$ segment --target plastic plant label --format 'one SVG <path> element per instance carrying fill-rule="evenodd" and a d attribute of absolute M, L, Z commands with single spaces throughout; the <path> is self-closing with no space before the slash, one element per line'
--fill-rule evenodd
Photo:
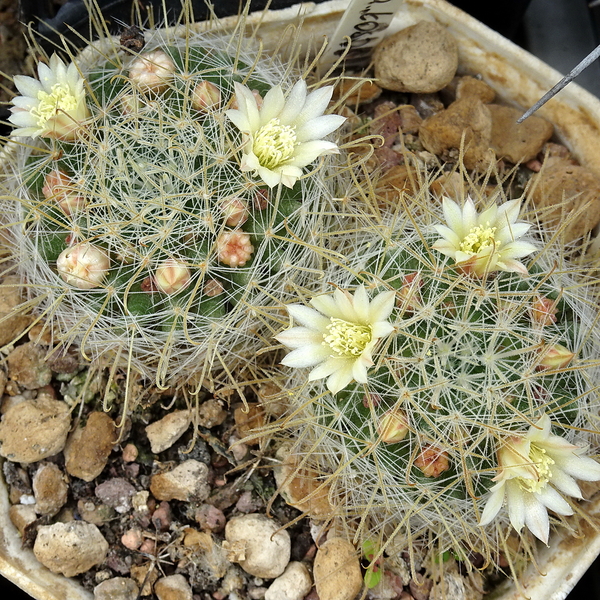
<path fill-rule="evenodd" d="M 329 67 L 342 56 L 346 53 L 344 63 L 346 67 L 356 68 L 366 66 L 369 62 L 371 51 L 381 40 L 395 14 L 402 4 L 404 0 L 352 0 L 344 13 L 319 63 L 324 67 Z"/>

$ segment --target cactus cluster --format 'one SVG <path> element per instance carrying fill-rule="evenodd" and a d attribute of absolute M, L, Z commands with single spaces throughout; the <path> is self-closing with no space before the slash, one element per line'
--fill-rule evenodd
<path fill-rule="evenodd" d="M 330 86 L 309 92 L 298 71 L 276 59 L 258 55 L 256 45 L 233 34 L 195 33 L 189 28 L 150 36 L 142 52 L 124 51 L 114 39 L 91 46 L 82 58 L 68 66 L 55 55 L 39 67 L 39 81 L 26 77 L 14 78 L 23 95 L 14 99 L 12 122 L 21 127 L 12 133 L 18 143 L 3 208 L 10 216 L 19 266 L 32 296 L 37 296 L 60 341 L 80 344 L 84 355 L 96 361 L 105 357 L 156 381 L 157 386 L 177 384 L 200 372 L 206 378 L 213 368 L 232 369 L 237 358 L 251 358 L 270 342 L 261 335 L 265 315 L 320 265 L 319 238 L 331 225 L 326 222 L 337 181 L 327 157 L 315 162 L 316 157 L 337 152 L 336 143 L 320 139 L 343 124 L 343 117 L 323 114 L 333 91 Z"/>
<path fill-rule="evenodd" d="M 548 541 L 550 509 L 553 523 L 574 512 L 573 498 L 582 498 L 576 480 L 600 480 L 600 465 L 584 454 L 597 447 L 600 338 L 594 296 L 582 276 L 576 282 L 556 245 L 524 238 L 531 226 L 516 219 L 521 207 L 518 201 L 481 200 L 479 213 L 473 201 L 433 203 L 420 196 L 402 210 L 377 218 L 363 205 L 348 209 L 357 224 L 354 235 L 348 234 L 346 253 L 355 257 L 348 269 L 332 264 L 319 288 L 314 287 L 287 309 L 296 326 L 283 331 L 277 338 L 292 350 L 282 362 L 296 368 L 285 382 L 284 393 L 293 403 L 285 423 L 296 430 L 297 440 L 293 453 L 298 470 L 282 486 L 299 486 L 292 478 L 311 479 L 303 484 L 308 496 L 303 506 L 327 493 L 332 514 L 351 524 L 357 543 L 376 543 L 380 553 L 394 553 L 425 539 L 435 562 L 451 552 L 463 558 L 476 551 L 496 565 L 510 531 Z"/>

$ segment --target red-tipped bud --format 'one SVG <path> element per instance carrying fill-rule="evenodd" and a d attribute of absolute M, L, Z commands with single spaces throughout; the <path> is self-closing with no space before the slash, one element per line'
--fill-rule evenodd
<path fill-rule="evenodd" d="M 247 204 L 242 198 L 231 198 L 224 201 L 221 206 L 221 209 L 225 218 L 226 225 L 233 227 L 239 226 L 246 222 L 249 216 L 249 212 Z"/>
<path fill-rule="evenodd" d="M 404 276 L 403 279 L 403 283 L 400 289 L 397 293 L 397 306 L 405 310 L 415 310 L 422 307 L 422 303 L 419 290 L 423 283 L 420 273 L 415 272 Z"/>
<path fill-rule="evenodd" d="M 386 443 L 397 443 L 405 438 L 409 430 L 407 424 L 407 419 L 405 413 L 398 409 L 391 409 L 384 414 L 379 421 L 377 429 L 381 440 Z"/>
<path fill-rule="evenodd" d="M 57 259 L 57 270 L 62 279 L 66 282 L 80 289 L 92 289 L 100 286 L 106 275 L 110 267 L 110 261 L 108 256 L 102 249 L 89 243 L 85 242 L 73 246 L 63 251 Z"/>
<path fill-rule="evenodd" d="M 129 73 L 129 79 L 137 86 L 139 90 L 145 93 L 149 92 L 160 93 L 167 89 L 173 77 L 175 69 L 175 65 L 172 59 L 163 51 L 159 50 L 155 50 L 141 55 L 132 62 Z"/>
<path fill-rule="evenodd" d="M 558 311 L 556 307 L 558 301 L 542 296 L 540 296 L 533 302 L 530 311 L 530 317 L 533 322 L 543 326 L 547 326 L 556 322 L 556 315 Z"/>
<path fill-rule="evenodd" d="M 184 289 L 189 283 L 191 276 L 188 267 L 182 262 L 169 258 L 162 262 L 156 270 L 154 277 L 154 281 L 158 290 L 166 294 L 174 294 Z"/>
<path fill-rule="evenodd" d="M 434 478 L 438 476 L 449 468 L 448 452 L 431 445 L 424 448 L 416 458 L 414 464 L 425 476 Z"/>
<path fill-rule="evenodd" d="M 198 111 L 205 112 L 218 109 L 221 103 L 221 93 L 219 88 L 213 83 L 209 81 L 201 80 L 195 87 L 191 96 L 191 102 L 193 107 Z"/>
<path fill-rule="evenodd" d="M 576 355 L 565 347 L 559 344 L 555 344 L 549 347 L 545 347 L 541 349 L 542 357 L 538 365 L 538 369 L 560 369 L 566 367 Z"/>
<path fill-rule="evenodd" d="M 73 180 L 63 170 L 55 169 L 46 174 L 42 191 L 45 198 L 55 201 L 65 215 L 69 216 L 84 208 L 86 204 L 85 200 L 82 196 L 78 195 L 73 185 Z"/>
<path fill-rule="evenodd" d="M 233 231 L 221 233 L 216 240 L 217 250 L 217 258 L 222 263 L 232 267 L 244 266 L 251 256 L 254 250 L 250 240 L 250 236 L 244 232 Z"/>

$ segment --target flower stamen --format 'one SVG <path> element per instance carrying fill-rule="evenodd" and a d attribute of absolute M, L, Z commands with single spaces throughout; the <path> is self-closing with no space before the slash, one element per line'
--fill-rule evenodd
<path fill-rule="evenodd" d="M 371 328 L 367 325 L 361 325 L 332 317 L 329 324 L 326 328 L 330 335 L 323 335 L 324 343 L 329 346 L 336 356 L 343 357 L 360 357 L 372 339 L 372 333 Z"/>
<path fill-rule="evenodd" d="M 258 130 L 254 138 L 253 151 L 261 165 L 266 168 L 271 170 L 280 166 L 293 156 L 295 148 L 297 144 L 297 139 L 295 131 L 296 127 L 288 125 L 281 125 L 279 118 L 273 118 Z"/>
<path fill-rule="evenodd" d="M 460 244 L 460 250 L 464 252 L 477 253 L 487 248 L 492 247 L 499 248 L 501 241 L 495 239 L 495 234 L 497 227 L 490 227 L 490 223 L 487 221 L 485 227 L 480 226 L 472 227 L 469 233 Z"/>
<path fill-rule="evenodd" d="M 538 493 L 542 491 L 550 480 L 552 476 L 551 467 L 555 462 L 547 453 L 545 449 L 535 446 L 533 443 L 530 448 L 529 458 L 531 459 L 533 467 L 537 475 L 537 479 L 532 479 L 521 477 L 517 478 L 520 486 L 524 491 L 532 493 Z"/>

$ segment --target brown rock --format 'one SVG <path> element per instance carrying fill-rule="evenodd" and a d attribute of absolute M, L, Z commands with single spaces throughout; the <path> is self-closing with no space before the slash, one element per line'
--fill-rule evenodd
<path fill-rule="evenodd" d="M 483 81 L 470 76 L 459 77 L 456 87 L 456 99 L 461 99 L 467 97 L 476 97 L 486 104 L 493 102 L 495 98 L 495 91 L 487 84 Z"/>
<path fill-rule="evenodd" d="M 159 600 L 192 600 L 193 597 L 192 590 L 186 578 L 180 574 L 175 574 L 158 579 L 154 586 L 154 591 L 158 599 Z"/>
<path fill-rule="evenodd" d="M 226 418 L 228 413 L 223 409 L 222 402 L 213 398 L 204 402 L 198 407 L 197 416 L 199 425 L 207 428 L 211 428 L 222 424 Z"/>
<path fill-rule="evenodd" d="M 299 459 L 291 455 L 286 455 L 280 467 L 275 468 L 275 476 L 279 491 L 288 504 L 314 518 L 327 518 L 333 514 L 333 508 L 330 503 L 329 498 L 330 485 L 318 477 L 318 473 L 311 469 L 304 467 L 299 467 Z M 278 456 L 286 453 L 282 451 Z"/>
<path fill-rule="evenodd" d="M 10 343 L 18 338 L 32 321 L 32 317 L 27 310 L 22 312 L 18 307 L 22 304 L 20 279 L 15 276 L 6 276 L 0 286 L 0 320 L 3 324 L 0 328 L 0 347 Z"/>
<path fill-rule="evenodd" d="M 398 113 L 400 121 L 399 127 L 403 134 L 417 134 L 420 126 L 423 120 L 414 105 L 403 105 L 398 107 Z"/>
<path fill-rule="evenodd" d="M 51 463 L 41 465 L 33 476 L 32 485 L 36 502 L 35 509 L 37 513 L 50 516 L 57 514 L 66 502 L 68 497 L 68 482 L 67 478 L 57 465 Z"/>
<path fill-rule="evenodd" d="M 70 410 L 66 403 L 50 399 L 45 396 L 37 399 L 24 401 L 9 408 L 4 415 L 0 424 L 0 455 L 14 462 L 31 463 L 53 456 L 58 453 L 64 448 L 70 425 Z"/>
<path fill-rule="evenodd" d="M 94 589 L 94 600 L 137 600 L 139 591 L 138 587 L 132 579 L 123 577 L 115 577 L 106 580 L 97 585 Z"/>
<path fill-rule="evenodd" d="M 424 120 L 419 131 L 419 138 L 425 148 L 430 152 L 438 156 L 444 156 L 448 151 L 463 148 L 463 159 L 466 169 L 478 169 L 485 170 L 495 159 L 493 151 L 490 149 L 492 126 L 491 114 L 488 106 L 482 103 L 480 99 L 472 97 L 466 97 L 451 104 L 448 108 L 433 115 Z"/>
<path fill-rule="evenodd" d="M 316 589 L 320 600 L 353 600 L 361 590 L 363 581 L 358 555 L 353 545 L 345 539 L 333 537 L 327 540 L 318 550 L 314 561 L 313 572 Z"/>
<path fill-rule="evenodd" d="M 542 170 L 532 177 L 529 196 L 535 207 L 537 216 L 543 226 L 550 229 L 560 227 L 562 232 L 561 239 L 566 243 L 579 239 L 596 227 L 600 221 L 600 179 L 585 167 L 572 165 L 571 163 L 558 158 L 546 160 Z"/>
<path fill-rule="evenodd" d="M 239 407 L 234 410 L 234 418 L 236 427 L 240 438 L 244 438 L 252 433 L 254 429 L 264 426 L 265 420 L 265 413 L 263 407 L 256 403 L 248 403 L 248 411 L 243 406 Z M 256 445 L 260 442 L 258 438 L 253 440 L 244 440 L 245 443 L 249 445 Z"/>
<path fill-rule="evenodd" d="M 64 451 L 65 459 L 65 469 L 70 475 L 89 482 L 96 478 L 103 471 L 113 446 L 116 442 L 117 436 L 115 423 L 106 413 L 97 411 L 90 414 L 84 427 L 77 427 L 70 436 Z"/>
<path fill-rule="evenodd" d="M 458 65 L 458 48 L 455 40 L 442 25 L 434 22 L 422 21 L 389 36 L 376 47 L 374 54 L 375 74 L 379 85 L 383 88 L 402 92 L 429 93 L 438 91 L 448 84 L 454 76 Z"/>
<path fill-rule="evenodd" d="M 492 119 L 491 147 L 495 150 L 498 158 L 505 159 L 514 164 L 526 162 L 536 157 L 553 134 L 553 127 L 550 122 L 534 115 L 530 117 L 520 124 L 515 123 L 523 111 L 513 108 L 494 104 L 488 104 Z"/>
<path fill-rule="evenodd" d="M 375 185 L 375 190 L 377 203 L 381 208 L 388 207 L 394 207 L 399 201 L 404 194 L 412 195 L 420 188 L 421 179 L 417 170 L 405 164 L 393 166 L 383 176 L 379 178 Z"/>
<path fill-rule="evenodd" d="M 463 201 L 466 195 L 466 185 L 461 175 L 457 172 L 446 173 L 432 181 L 429 188 L 432 194 L 438 198 L 447 197 L 462 204 Z"/>
<path fill-rule="evenodd" d="M 151 595 L 153 586 L 159 576 L 158 570 L 154 566 L 152 563 L 147 563 L 139 566 L 135 565 L 131 567 L 130 573 L 131 577 L 141 588 L 140 596 L 147 596 Z"/>
<path fill-rule="evenodd" d="M 202 502 L 208 497 L 211 489 L 208 480 L 209 469 L 206 464 L 195 460 L 187 460 L 168 472 L 157 474 L 152 476 L 150 482 L 150 492 L 159 500 L 175 500 Z"/>
<path fill-rule="evenodd" d="M 344 105 L 354 106 L 373 101 L 381 95 L 382 89 L 376 84 L 369 80 L 342 79 L 335 89 L 335 94 L 337 98 L 344 98 Z"/>
<path fill-rule="evenodd" d="M 37 513 L 32 505 L 13 504 L 9 508 L 8 516 L 11 522 L 16 528 L 21 536 L 21 537 L 25 537 L 26 528 L 37 520 Z"/>
<path fill-rule="evenodd" d="M 190 410 L 179 410 L 168 414 L 161 419 L 147 426 L 145 430 L 151 445 L 151 449 L 153 453 L 159 453 L 169 448 L 180 438 L 190 425 L 191 419 Z"/>
<path fill-rule="evenodd" d="M 0 368 L 0 399 L 4 393 L 6 384 L 7 382 L 7 377 L 4 371 Z"/>
<path fill-rule="evenodd" d="M 46 351 L 31 341 L 18 346 L 7 356 L 8 370 L 9 377 L 25 389 L 37 389 L 50 383 L 52 376 L 52 372 L 45 362 Z"/>
<path fill-rule="evenodd" d="M 79 521 L 71 521 L 67 523 L 58 522 L 49 526 L 43 526 L 39 528 L 33 551 L 37 559 L 45 566 L 53 572 L 62 574 L 67 577 L 72 577 L 88 570 L 104 561 L 108 552 L 108 543 L 95 525 Z"/>

